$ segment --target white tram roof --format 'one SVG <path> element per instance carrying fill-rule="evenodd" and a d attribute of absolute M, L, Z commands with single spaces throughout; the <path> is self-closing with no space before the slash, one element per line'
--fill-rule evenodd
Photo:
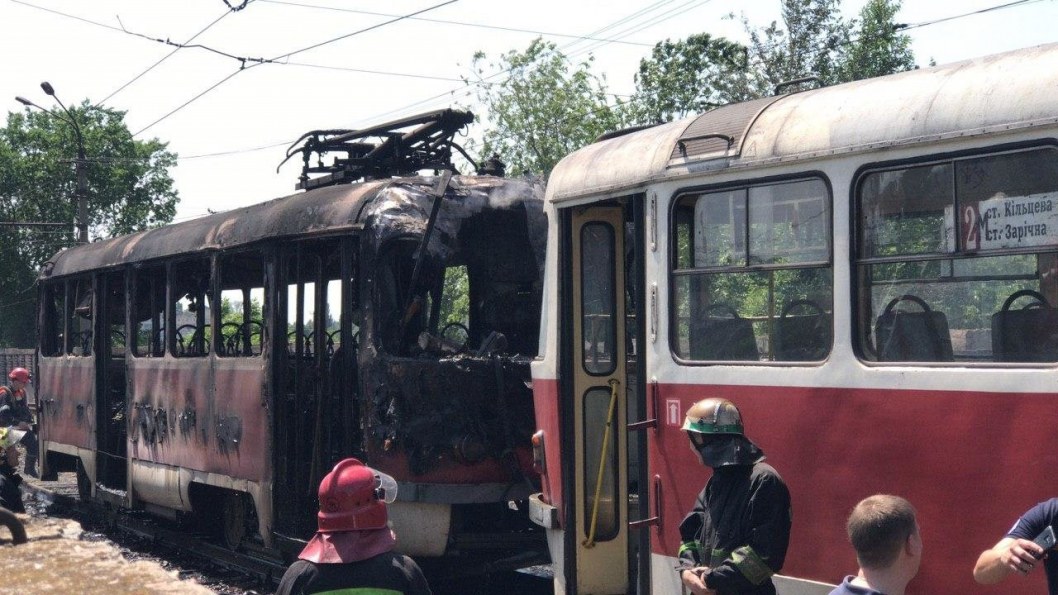
<path fill-rule="evenodd" d="M 799 160 L 1038 126 L 1058 122 L 1058 44 L 1050 44 L 955 63 L 720 107 L 700 115 L 599 141 L 568 155 L 557 164 L 548 180 L 547 201 L 557 203 L 595 195 L 640 188 L 651 181 L 699 171 Z"/>

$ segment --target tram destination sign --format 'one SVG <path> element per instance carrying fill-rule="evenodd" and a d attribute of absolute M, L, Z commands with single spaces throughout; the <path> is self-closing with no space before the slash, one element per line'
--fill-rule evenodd
<path fill-rule="evenodd" d="M 963 204 L 962 223 L 963 246 L 967 249 L 991 249 L 1029 247 L 1058 244 L 1058 192 L 1052 192 L 1013 197 L 997 196 L 972 204 Z"/>

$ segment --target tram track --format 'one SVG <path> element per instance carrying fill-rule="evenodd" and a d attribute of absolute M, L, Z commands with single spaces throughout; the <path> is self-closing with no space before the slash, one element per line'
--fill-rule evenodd
<path fill-rule="evenodd" d="M 191 578 L 222 595 L 249 593 L 273 593 L 286 567 L 282 560 L 259 552 L 232 550 L 211 542 L 207 536 L 184 527 L 178 522 L 150 516 L 143 512 L 112 508 L 94 503 L 85 503 L 73 498 L 54 495 L 38 488 L 31 488 L 29 497 L 33 499 L 43 515 L 66 518 L 80 522 L 89 539 L 107 539 L 122 550 L 127 559 L 152 559 L 185 578 Z"/>
<path fill-rule="evenodd" d="M 75 497 L 57 494 L 33 484 L 26 499 L 43 515 L 66 518 L 80 522 L 89 540 L 105 539 L 114 543 L 129 560 L 151 559 L 183 578 L 189 578 L 222 595 L 273 593 L 286 567 L 284 561 L 255 544 L 244 542 L 236 551 L 215 543 L 212 537 L 180 521 L 159 518 L 142 511 L 134 511 L 96 502 L 86 503 Z M 435 595 L 495 594 L 512 595 L 545 595 L 553 592 L 548 566 L 536 566 L 526 571 L 515 568 L 541 562 L 538 556 L 525 555 L 498 565 L 472 564 L 473 570 L 445 568 L 431 577 L 431 587 Z"/>

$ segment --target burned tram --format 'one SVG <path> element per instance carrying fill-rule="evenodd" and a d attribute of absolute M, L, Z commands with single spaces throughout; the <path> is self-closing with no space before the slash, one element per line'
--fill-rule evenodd
<path fill-rule="evenodd" d="M 45 473 L 76 469 L 81 497 L 173 518 L 200 521 L 225 545 L 295 553 L 314 532 L 318 481 L 342 458 L 354 455 L 397 478 L 401 486 L 390 513 L 405 553 L 426 557 L 487 554 L 494 563 L 537 543 L 537 533 L 520 533 L 529 523 L 508 503 L 526 498 L 536 481 L 529 454 L 533 416 L 528 364 L 537 351 L 545 227 L 540 184 L 490 175 L 452 175 L 453 135 L 472 120 L 470 113 L 444 110 L 366 130 L 311 132 L 287 152 L 305 158 L 298 193 L 249 207 L 65 250 L 44 266 L 40 278 L 38 398 Z M 441 175 L 418 176 L 425 169 Z"/>

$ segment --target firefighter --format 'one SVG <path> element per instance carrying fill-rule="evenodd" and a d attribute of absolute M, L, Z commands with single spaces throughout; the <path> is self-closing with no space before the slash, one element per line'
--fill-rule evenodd
<path fill-rule="evenodd" d="M 791 503 L 788 488 L 774 468 L 764 462 L 764 452 L 745 436 L 741 415 L 734 404 L 725 399 L 707 398 L 696 403 L 688 410 L 682 429 L 687 433 L 693 450 L 704 465 L 713 468 L 712 476 L 698 497 L 694 507 L 679 525 L 681 539 L 679 572 L 682 583 L 695 595 L 715 593 L 744 593 L 756 595 L 772 595 L 777 592 L 770 577 L 782 568 L 787 549 L 791 525 Z"/>
<path fill-rule="evenodd" d="M 19 487 L 22 482 L 22 477 L 17 473 L 18 457 L 18 450 L 12 447 L 22 439 L 25 432 L 9 427 L 0 427 L 0 506 L 16 513 L 25 513 L 21 491 Z"/>
<path fill-rule="evenodd" d="M 417 564 L 410 558 L 394 551 L 396 536 L 388 525 L 387 503 L 396 499 L 397 485 L 392 477 L 374 470 L 355 458 L 348 458 L 339 462 L 319 485 L 318 531 L 301 552 L 298 560 L 287 569 L 277 590 L 276 595 L 294 595 L 332 592 L 385 593 L 412 595 L 432 595 L 426 580 Z"/>
<path fill-rule="evenodd" d="M 7 427 L 13 427 L 25 433 L 21 443 L 26 449 L 25 473 L 33 477 L 37 477 L 36 469 L 38 454 L 37 436 L 33 429 L 33 416 L 27 402 L 26 387 L 32 379 L 29 371 L 21 367 L 15 367 L 8 373 L 9 384 L 5 386 L 0 386 L 0 426 Z M 8 450 L 14 450 L 16 445 L 12 444 Z"/>

